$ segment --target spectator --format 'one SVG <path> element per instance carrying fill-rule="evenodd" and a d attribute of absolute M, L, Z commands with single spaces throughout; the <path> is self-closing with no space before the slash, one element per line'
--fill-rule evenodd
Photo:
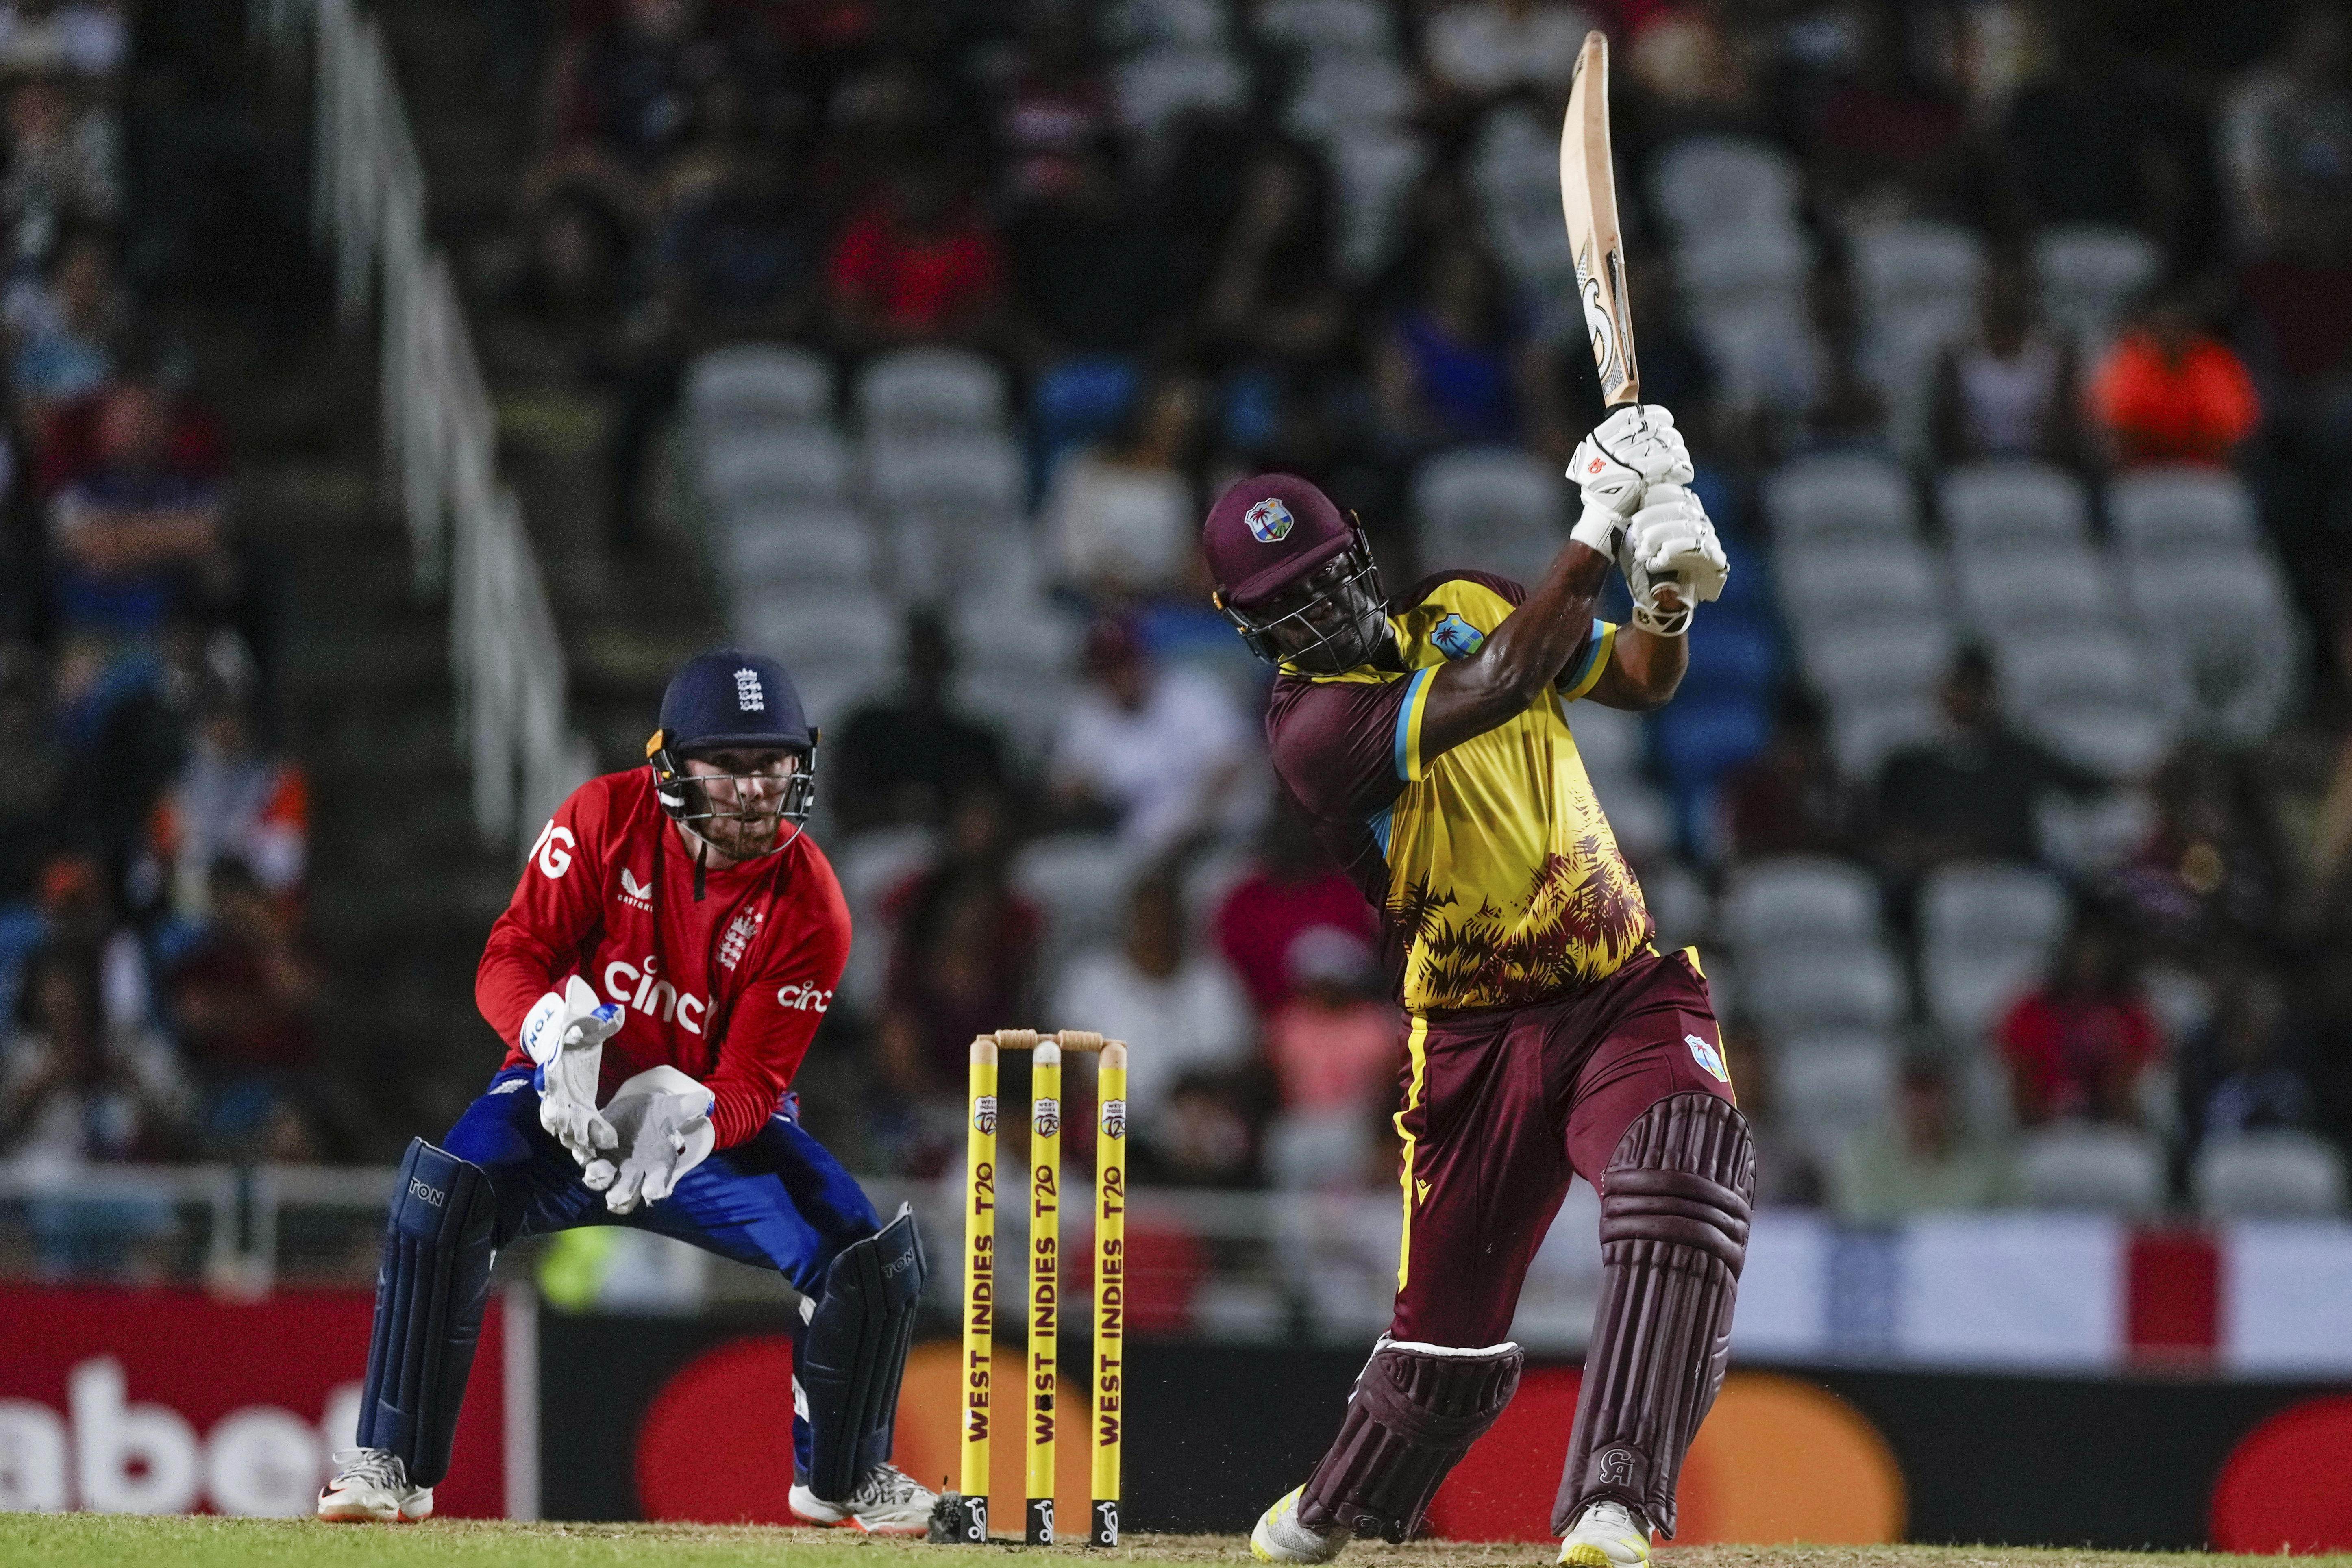
<path fill-rule="evenodd" d="M 1748 1125 L 1756 1153 L 1756 1189 L 1752 1201 L 1759 1206 L 1818 1207 L 1823 1204 L 1827 1185 L 1819 1158 L 1801 1141 L 1790 1137 L 1776 1115 L 1770 1060 L 1751 1027 L 1736 1021 L 1718 1025 L 1723 1058 Z"/>
<path fill-rule="evenodd" d="M 151 826 L 149 852 L 159 887 L 167 887 L 180 915 L 190 921 L 205 918 L 214 870 L 231 860 L 270 899 L 289 910 L 299 898 L 308 868 L 309 787 L 303 771 L 265 745 L 248 679 L 213 685 L 200 703 L 186 764 L 157 805 Z"/>
<path fill-rule="evenodd" d="M 1883 214 L 1945 216 L 1952 211 L 1963 191 L 1970 137 L 1964 107 L 1943 82 L 1922 77 L 1906 60 L 1902 12 L 1891 5 L 1858 6 L 1860 37 L 1856 69 L 1825 94 L 1809 128 L 1808 163 L 1836 206 L 1853 218 Z"/>
<path fill-rule="evenodd" d="M 669 160 L 663 175 L 663 213 L 650 242 L 655 300 L 673 347 L 686 354 L 742 338 L 788 338 L 804 335 L 814 325 L 822 238 L 818 218 L 799 194 L 790 165 L 779 150 L 758 141 L 745 82 L 730 73 L 713 78 L 697 93 L 694 138 Z"/>
<path fill-rule="evenodd" d="M 1328 925 L 1307 930 L 1290 944 L 1286 961 L 1287 996 L 1268 1016 L 1265 1028 L 1266 1055 L 1276 1073 L 1285 1110 L 1297 1115 L 1339 1114 L 1360 1123 L 1366 1105 L 1388 1097 L 1404 1060 L 1401 1051 L 1402 1018 L 1388 994 L 1373 945 L 1354 932 Z"/>
<path fill-rule="evenodd" d="M 166 1038 L 144 1022 L 107 1023 L 95 969 L 54 948 L 33 959 L 18 999 L 14 1027 L 0 1053 L 0 1156 L 20 1173 L 66 1176 L 85 1163 L 163 1160 L 177 1154 L 193 1100 L 180 1063 Z M 122 1242 L 169 1228 L 171 1213 L 161 1205 L 48 1201 L 35 1206 L 45 1263 L 68 1265 L 112 1259 Z"/>
<path fill-rule="evenodd" d="M 953 186 L 946 168 L 925 158 L 910 158 L 890 176 L 885 195 L 853 217 L 832 251 L 827 266 L 835 332 L 843 349 L 853 353 L 917 343 L 977 344 L 993 332 L 1001 314 L 1003 260 L 998 240 Z"/>
<path fill-rule="evenodd" d="M 2347 30 L 2341 9 L 2332 5 L 2306 5 L 2283 31 L 2272 55 L 2228 88 L 2218 110 L 2217 157 L 2231 201 L 2231 237 L 2242 253 L 2253 254 L 2273 247 L 2296 223 L 2314 220 L 2340 231 L 2352 215 L 2352 92 L 2346 84 Z"/>
<path fill-rule="evenodd" d="M 1328 177 L 1313 154 L 1289 142 L 1274 142 L 1256 148 L 1242 169 L 1239 205 L 1219 238 L 1203 298 L 1202 322 L 1206 339 L 1239 363 L 1301 374 L 1324 367 L 1346 347 L 1350 323 L 1348 302 L 1332 272 L 1335 251 Z"/>
<path fill-rule="evenodd" d="M 1066 202 L 1073 184 L 1092 176 L 1115 201 L 1117 189 L 1095 152 L 1117 129 L 1114 103 L 1101 72 L 1088 58 L 1087 31 L 1047 11 L 1033 13 L 1018 71 L 1003 98 L 997 121 L 1006 195 L 1015 208 L 1035 201 Z"/>
<path fill-rule="evenodd" d="M 1373 346 L 1374 385 L 1391 429 L 1418 449 L 1437 449 L 1471 444 L 1534 446 L 1564 460 L 1571 446 L 1557 395 L 1559 377 L 1547 351 L 1532 341 L 1501 270 L 1485 250 L 1459 237 L 1425 259 L 1415 298 L 1389 321 Z"/>
<path fill-rule="evenodd" d="M 7 226 L 6 264 L 12 274 L 37 273 L 46 268 L 68 226 L 77 221 L 111 224 L 122 205 L 119 133 L 111 115 L 95 107 L 78 107 L 74 86 L 61 75 L 44 73 L 22 79 L 9 94 L 5 110 L 8 157 L 0 176 L 0 218 Z"/>
<path fill-rule="evenodd" d="M 1170 1089 L 1158 1129 L 1148 1136 L 1139 1132 L 1131 1140 L 1129 1178 L 1132 1184 L 1162 1187 L 1227 1188 L 1247 1187 L 1256 1184 L 1258 1145 L 1255 1096 L 1234 1075 L 1196 1071 L 1181 1077 Z"/>
<path fill-rule="evenodd" d="M 835 818 L 849 831 L 908 824 L 938 825 L 945 819 L 950 799 L 967 788 L 1000 791 L 1005 781 L 1001 742 L 994 731 L 952 709 L 947 694 L 957 659 L 946 623 L 937 609 L 919 608 L 908 614 L 905 631 L 905 681 L 898 694 L 861 706 L 845 721 L 829 763 L 828 795 Z"/>
<path fill-rule="evenodd" d="M 2234 352 L 2203 329 L 2208 309 L 2195 286 L 2176 282 L 2158 286 L 2142 302 L 2133 324 L 2108 353 L 2094 374 L 2088 398 L 2111 462 L 2125 468 L 2160 463 L 2228 464 L 2257 426 L 2262 412 L 2252 377 Z"/>
<path fill-rule="evenodd" d="M 1807 332 L 1763 364 L 1754 401 L 1772 426 L 1767 437 L 1785 447 L 1884 447 L 1887 441 L 1885 401 L 1862 369 L 1863 332 L 1853 280 L 1847 268 L 1835 259 L 1825 259 L 1811 272 L 1806 287 Z"/>
<path fill-rule="evenodd" d="M 114 349 L 125 319 L 126 304 L 117 273 L 114 238 L 106 230 L 77 226 L 59 242 L 43 281 L 19 281 L 0 297 L 0 321 L 5 321 L 10 350 L 10 366 L 18 408 L 27 428 L 37 429 L 49 411 L 58 405 L 93 393 L 106 382 L 114 370 Z"/>
<path fill-rule="evenodd" d="M 216 481 L 173 460 L 169 411 L 155 388 L 139 380 L 116 382 L 105 394 L 97 416 L 95 467 L 56 497 L 50 511 L 57 609 L 63 626 L 129 637 L 155 631 L 175 607 L 228 600 L 236 585 L 236 569 L 225 539 L 225 498 Z"/>
<path fill-rule="evenodd" d="M 2209 182 L 2210 153 L 2205 116 L 2172 84 L 2180 79 L 2168 72 L 2138 68 L 2111 15 L 2094 7 L 2064 5 L 2044 12 L 2052 35 L 2048 68 L 2024 85 L 2011 101 L 2002 128 L 2003 155 L 2021 227 L 2077 222 L 2139 229 L 2179 256 L 2197 255 L 2209 241 L 2203 228 L 2215 204 Z"/>
<path fill-rule="evenodd" d="M 1539 0 L 1464 0 L 1438 10 L 1426 24 L 1422 48 L 1433 79 L 1444 89 L 1473 100 L 1486 100 L 1524 86 L 1543 94 L 1566 94 L 1585 37 L 1596 20 L 1578 6 Z"/>
<path fill-rule="evenodd" d="M 2305 1067 L 2308 1046 L 2288 1007 L 2285 987 L 2278 969 L 2252 950 L 2234 952 L 2215 967 L 2217 1005 L 2212 1019 L 2182 1043 L 2179 1079 L 2181 1122 L 2192 1144 L 2207 1137 L 2277 1129 L 2315 1130 L 2319 1124 L 2319 1103 Z"/>
<path fill-rule="evenodd" d="M 1866 847 L 1870 810 L 1868 793 L 1841 772 L 1829 742 L 1827 712 L 1817 697 L 1800 688 L 1790 688 L 1778 700 L 1772 731 L 1764 750 L 1732 769 L 1721 785 L 1727 842 L 1734 858 L 1751 859 L 1780 855 L 1859 856 Z"/>
<path fill-rule="evenodd" d="M 1178 302 L 1164 236 L 1152 214 L 1128 201 L 1106 156 L 1097 150 L 1084 148 L 1044 160 L 1024 178 L 1032 197 L 1009 227 L 1007 240 L 1013 292 L 1033 361 L 1044 364 L 1082 355 L 1139 356 L 1153 347 Z"/>
<path fill-rule="evenodd" d="M 127 27 L 121 8 L 82 0 L 10 0 L 0 7 L 0 70 L 66 72 L 81 79 L 110 79 L 121 72 L 127 51 Z"/>
<path fill-rule="evenodd" d="M 2008 729 L 2000 715 L 1991 661 L 1980 647 L 1962 651 L 1940 688 L 1941 733 L 1934 739 L 1895 752 L 1884 765 L 1877 791 L 1881 853 L 1900 870 L 1917 873 L 1956 860 L 1982 859 L 2034 862 L 2042 858 L 2034 813 L 2039 800 L 2053 790 L 2084 799 L 2104 792 L 2105 781 Z"/>
<path fill-rule="evenodd" d="M 1013 889 L 1008 873 L 1013 827 L 1002 790 L 976 783 L 956 795 L 950 806 L 941 861 L 888 894 L 883 910 L 892 946 L 878 1029 L 881 1088 L 899 1106 L 951 1101 L 958 1109 L 951 1125 L 960 1128 L 969 1045 L 975 1035 L 1012 1025 L 1032 1012 L 1043 920 L 1035 907 Z M 908 1160 L 944 1163 L 955 1145 L 934 1140 L 907 1153 Z"/>
<path fill-rule="evenodd" d="M 96 984 L 102 1027 L 111 1034 L 152 1027 L 156 1015 L 147 956 L 136 932 L 120 918 L 100 859 L 78 849 L 57 853 L 41 866 L 36 889 L 48 932 L 45 948 Z"/>
<path fill-rule="evenodd" d="M 2032 458 L 2069 466 L 2081 460 L 2080 404 L 2074 347 L 2042 330 L 2035 321 L 2032 275 L 2021 258 L 2004 255 L 1988 267 L 1980 289 L 1977 332 L 1940 352 L 1936 366 L 1930 426 L 1938 460 L 1948 465 L 1992 458 Z"/>
<path fill-rule="evenodd" d="M 1192 560 L 1199 514 L 1193 475 L 1202 437 L 1203 387 L 1192 376 L 1171 373 L 1160 378 L 1135 399 L 1117 436 L 1108 443 L 1072 453 L 1057 468 L 1041 509 L 1041 521 L 1063 578 L 1099 601 L 1110 603 L 1170 592 L 1183 579 Z"/>
<path fill-rule="evenodd" d="M 207 881 L 208 920 L 194 944 L 172 969 L 166 980 L 173 1014 L 202 1093 L 202 1144 L 215 1156 L 252 1158 L 257 1151 L 284 1137 L 284 1113 L 299 1103 L 303 1082 L 318 1067 L 320 1018 L 323 1005 L 321 974 L 292 932 L 290 918 L 271 900 L 262 882 L 238 860 L 224 858 L 213 864 Z"/>
<path fill-rule="evenodd" d="M 1841 1218 L 1850 1224 L 1892 1224 L 1922 1213 L 1986 1208 L 2008 1201 L 2014 1184 L 2010 1163 L 1999 1147 L 1969 1135 L 1963 1126 L 1951 1070 L 1939 1058 L 1915 1057 L 1906 1061 L 1900 1073 L 1894 1126 L 1873 1131 L 1839 1163 L 1835 1205 Z"/>
<path fill-rule="evenodd" d="M 2147 838 L 2113 875 L 2111 892 L 2145 931 L 2168 952 L 2192 959 L 2208 949 L 2216 936 L 2231 931 L 2263 935 L 2274 929 L 2277 882 L 2254 827 L 2257 815 L 2229 760 L 2203 747 L 2189 745 L 2158 767 L 2147 788 L 2157 818 Z"/>
<path fill-rule="evenodd" d="M 652 224 L 660 211 L 659 167 L 690 134 L 696 92 L 733 64 L 736 39 L 715 25 L 703 0 L 623 0 L 609 26 L 572 30 L 557 40 L 544 82 L 540 115 L 543 152 L 526 181 L 526 206 L 535 210 L 565 186 L 589 191 L 632 227 Z"/>
<path fill-rule="evenodd" d="M 1155 1138 L 1171 1114 L 1171 1100 L 1178 1080 L 1192 1073 L 1231 1074 L 1250 1062 L 1255 1030 L 1245 997 L 1233 976 L 1214 955 L 1191 951 L 1181 885 L 1173 873 L 1162 869 L 1139 878 L 1128 895 L 1125 927 L 1118 945 L 1092 945 L 1077 954 L 1058 984 L 1052 1016 L 1138 1044 L 1129 1068 L 1129 1119 L 1140 1137 Z"/>
<path fill-rule="evenodd" d="M 39 658 L 29 644 L 0 642 L 0 752 L 11 760 L 0 773 L 0 924 L 5 924 L 7 907 L 30 902 L 37 861 L 61 826 L 67 761 L 52 723 Z"/>
<path fill-rule="evenodd" d="M 511 374 L 572 382 L 604 374 L 623 356 L 621 317 L 625 306 L 622 277 L 629 258 L 629 235 L 605 206 L 576 188 L 566 188 L 536 206 L 530 216 L 528 237 L 513 274 L 498 291 L 503 310 L 491 318 L 485 350 L 494 366 Z"/>
<path fill-rule="evenodd" d="M 1278 790 L 1252 869 L 1225 895 L 1213 918 L 1214 941 L 1261 1016 L 1271 1016 L 1291 994 L 1294 973 L 1293 949 L 1304 939 L 1332 931 L 1367 943 L 1378 941 L 1380 924 L 1369 902 L 1317 841 L 1312 822 L 1285 790 Z"/>
<path fill-rule="evenodd" d="M 1048 775 L 1055 805 L 1066 819 L 1111 826 L 1139 859 L 1155 859 L 1204 837 L 1244 827 L 1256 805 L 1243 787 L 1253 757 L 1251 731 L 1230 694 L 1213 678 L 1187 668 L 1160 668 L 1147 654 L 1131 622 L 1115 619 L 1099 622 L 1088 632 L 1086 648 L 1087 684 L 1070 705 L 1054 741 Z"/>
<path fill-rule="evenodd" d="M 2013 1004 L 1995 1031 L 2010 1076 L 2012 1104 L 2018 1121 L 2030 1127 L 2065 1118 L 2136 1126 L 2140 1121 L 2140 1079 L 2164 1052 L 2159 1026 L 2140 986 L 2130 931 L 2115 915 L 2093 908 L 2080 912 L 2063 940 L 2046 980 Z"/>

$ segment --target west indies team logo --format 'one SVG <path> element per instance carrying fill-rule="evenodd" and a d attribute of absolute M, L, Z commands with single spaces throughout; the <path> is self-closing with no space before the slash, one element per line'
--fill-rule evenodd
<path fill-rule="evenodd" d="M 1051 1137 L 1057 1134 L 1061 1126 L 1058 1100 L 1052 1098 L 1039 1098 L 1034 1101 L 1033 1115 L 1033 1134 L 1039 1137 Z"/>
<path fill-rule="evenodd" d="M 1730 1082 L 1729 1073 L 1717 1048 L 1695 1034 L 1685 1034 L 1685 1042 L 1697 1063 L 1718 1080 L 1727 1083 Z"/>
<path fill-rule="evenodd" d="M 1126 1134 L 1127 1121 L 1127 1103 L 1123 1098 L 1105 1100 L 1101 1108 L 1101 1130 L 1104 1137 L 1109 1139 L 1122 1138 Z"/>
<path fill-rule="evenodd" d="M 976 1130 L 984 1136 L 993 1137 L 997 1130 L 998 1100 L 994 1095 L 979 1097 L 974 1102 L 973 1124 Z"/>
<path fill-rule="evenodd" d="M 1430 640 L 1450 659 L 1463 658 L 1475 653 L 1482 645 L 1486 634 L 1471 626 L 1457 613 L 1449 612 L 1430 633 Z"/>
<path fill-rule="evenodd" d="M 1245 514 L 1245 521 L 1254 537 L 1261 542 L 1270 543 L 1281 541 L 1291 531 L 1294 522 L 1293 515 L 1280 499 L 1269 497 L 1253 505 Z"/>

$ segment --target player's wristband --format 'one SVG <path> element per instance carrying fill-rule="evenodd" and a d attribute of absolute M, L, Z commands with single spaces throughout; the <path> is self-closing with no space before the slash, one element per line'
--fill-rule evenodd
<path fill-rule="evenodd" d="M 1612 561 L 1617 558 L 1620 542 L 1627 521 L 1608 507 L 1587 502 L 1570 537 L 1574 542 L 1582 543 Z"/>

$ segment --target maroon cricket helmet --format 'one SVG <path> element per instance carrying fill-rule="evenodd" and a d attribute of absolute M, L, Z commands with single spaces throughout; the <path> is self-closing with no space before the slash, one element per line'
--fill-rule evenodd
<path fill-rule="evenodd" d="M 1244 607 L 1260 602 L 1357 544 L 1358 532 L 1317 485 L 1290 474 L 1270 473 L 1243 479 L 1228 488 L 1211 509 L 1202 531 L 1202 547 L 1216 591 L 1225 605 Z"/>

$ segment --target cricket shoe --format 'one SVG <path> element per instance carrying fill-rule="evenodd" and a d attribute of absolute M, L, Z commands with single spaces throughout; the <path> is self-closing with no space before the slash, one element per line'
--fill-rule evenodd
<path fill-rule="evenodd" d="M 1335 1559 L 1353 1536 L 1343 1529 L 1318 1533 L 1297 1518 L 1303 1485 L 1282 1497 L 1264 1512 L 1254 1528 L 1249 1541 L 1253 1556 L 1263 1563 L 1319 1564 Z"/>
<path fill-rule="evenodd" d="M 434 1505 L 432 1488 L 411 1485 L 402 1458 L 383 1449 L 363 1447 L 337 1450 L 332 1458 L 338 1469 L 319 1493 L 315 1517 L 329 1522 L 418 1522 L 430 1517 Z"/>
<path fill-rule="evenodd" d="M 804 1522 L 820 1526 L 847 1528 L 872 1534 L 921 1536 L 927 1531 L 938 1496 L 887 1461 L 872 1468 L 848 1499 L 836 1502 L 818 1499 L 803 1481 L 796 1479 L 790 1493 L 789 1505 L 793 1515 Z"/>
<path fill-rule="evenodd" d="M 1588 1505 L 1563 1541 L 1557 1563 L 1573 1568 L 1649 1568 L 1651 1555 L 1649 1529 L 1623 1504 L 1608 1499 Z"/>

